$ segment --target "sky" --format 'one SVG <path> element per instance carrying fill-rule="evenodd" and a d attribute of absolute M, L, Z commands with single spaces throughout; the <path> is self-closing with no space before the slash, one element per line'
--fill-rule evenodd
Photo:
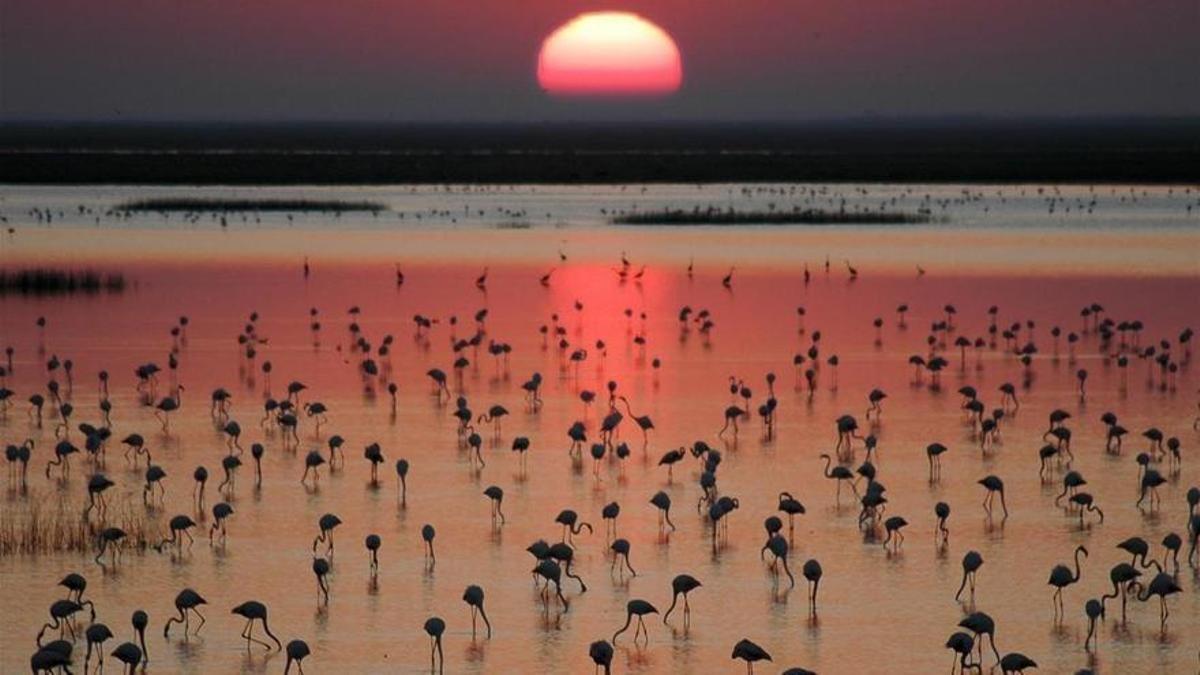
<path fill-rule="evenodd" d="M 903 118 L 949 116 L 1038 117 L 1200 115 L 1200 1 L 1186 0 L 637 0 L 604 3 L 549 0 L 0 0 L 0 120 L 493 122 L 559 120 L 805 121 L 870 116 Z M 683 60 L 683 87 L 670 97 L 596 100 L 547 95 L 539 87 L 535 69 L 541 40 L 578 13 L 599 10 L 633 11 L 664 28 L 676 41 Z"/>

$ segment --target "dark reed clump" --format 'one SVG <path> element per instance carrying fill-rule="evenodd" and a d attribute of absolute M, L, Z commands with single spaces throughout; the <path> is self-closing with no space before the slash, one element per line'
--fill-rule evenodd
<path fill-rule="evenodd" d="M 305 212 L 378 212 L 388 210 L 382 203 L 364 201 L 293 199 L 230 199 L 208 198 L 167 197 L 125 201 L 115 206 L 114 210 L 120 212 Z"/>
<path fill-rule="evenodd" d="M 667 209 L 652 211 L 623 213 L 612 218 L 611 223 L 626 225 L 786 225 L 798 224 L 821 225 L 893 225 L 924 224 L 932 221 L 930 214 L 923 212 L 914 213 L 864 210 L 841 210 L 833 211 L 795 208 L 791 210 L 743 211 L 713 207 L 704 208 L 696 207 L 692 209 Z"/>
<path fill-rule="evenodd" d="M 13 270 L 0 270 L 0 296 L 9 294 L 30 296 L 114 293 L 119 293 L 125 290 L 126 282 L 122 274 L 116 273 L 102 273 L 90 270 L 68 270 L 53 268 L 25 268 Z"/>
<path fill-rule="evenodd" d="M 57 499 L 52 495 L 43 493 L 17 503 L 9 503 L 0 509 L 0 556 L 78 553 L 93 555 L 97 552 L 99 530 L 107 526 L 117 526 L 127 533 L 121 545 L 124 550 L 142 551 L 161 540 L 163 530 L 161 514 L 148 512 L 139 501 L 127 496 L 110 505 L 106 523 L 88 522 L 81 517 L 82 506 L 70 500 Z"/>

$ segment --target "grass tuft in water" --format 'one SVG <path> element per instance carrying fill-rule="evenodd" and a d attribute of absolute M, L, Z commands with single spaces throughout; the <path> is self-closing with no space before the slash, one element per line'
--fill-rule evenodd
<path fill-rule="evenodd" d="M 149 514 L 141 503 L 128 498 L 109 506 L 107 518 L 103 524 L 85 522 L 80 505 L 67 501 L 55 501 L 47 495 L 33 495 L 16 502 L 11 502 L 0 508 L 0 556 L 31 555 L 62 553 L 84 553 L 92 557 L 98 549 L 98 534 L 105 527 L 117 527 L 127 532 L 122 546 L 124 550 L 144 550 L 161 539 L 157 518 Z"/>

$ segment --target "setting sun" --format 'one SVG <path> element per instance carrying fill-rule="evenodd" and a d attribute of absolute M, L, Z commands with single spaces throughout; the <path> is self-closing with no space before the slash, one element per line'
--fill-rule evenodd
<path fill-rule="evenodd" d="M 545 91 L 558 95 L 660 95 L 674 93 L 682 82 L 682 64 L 679 50 L 671 36 L 660 27 L 633 13 L 621 12 L 583 13 L 556 29 L 543 43 L 538 58 L 538 82 Z"/>

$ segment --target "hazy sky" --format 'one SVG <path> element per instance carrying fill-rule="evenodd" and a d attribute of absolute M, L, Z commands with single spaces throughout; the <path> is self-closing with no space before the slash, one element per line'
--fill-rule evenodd
<path fill-rule="evenodd" d="M 1189 0 L 639 0 L 599 3 L 558 0 L 0 0 L 0 114 L 6 119 L 493 121 L 557 119 L 759 119 L 794 120 L 865 115 L 1200 115 L 1200 2 Z M 684 83 L 680 93 L 661 101 L 566 101 L 548 97 L 538 89 L 535 68 L 539 43 L 550 31 L 579 12 L 602 9 L 635 10 L 674 36 L 683 55 Z"/>

